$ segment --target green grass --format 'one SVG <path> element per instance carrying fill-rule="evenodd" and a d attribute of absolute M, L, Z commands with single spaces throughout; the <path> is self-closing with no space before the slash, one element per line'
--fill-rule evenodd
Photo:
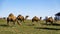
<path fill-rule="evenodd" d="M 33 26 L 31 20 L 26 20 L 24 24 L 22 21 L 22 25 L 18 25 L 17 22 L 13 27 L 12 25 L 8 26 L 7 27 L 6 23 L 7 25 L 6 20 L 0 20 L 0 34 L 60 34 L 60 26 L 58 25 L 59 26 L 55 25 L 43 25 L 44 23 L 44 21 L 40 21 L 37 23 L 38 22 L 34 22 L 35 26 L 34 24 Z M 12 24 L 11 22 L 10 24 Z"/>

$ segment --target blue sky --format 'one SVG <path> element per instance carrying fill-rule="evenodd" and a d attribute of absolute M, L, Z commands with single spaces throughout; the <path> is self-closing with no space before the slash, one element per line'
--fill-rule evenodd
<path fill-rule="evenodd" d="M 54 14 L 58 13 L 59 11 L 60 13 L 60 0 L 0 0 L 0 17 L 6 17 L 11 13 L 12 13 L 16 16 L 20 14 L 24 16 L 29 15 L 29 18 L 32 18 L 34 16 L 38 16 L 38 17 L 42 16 L 44 18 L 46 16 L 50 16 L 54 17 Z"/>

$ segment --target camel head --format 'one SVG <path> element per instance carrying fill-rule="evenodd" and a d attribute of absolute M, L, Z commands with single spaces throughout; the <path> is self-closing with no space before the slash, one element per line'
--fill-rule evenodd
<path fill-rule="evenodd" d="M 30 16 L 27 16 L 29 15 L 25 16 L 25 20 Z"/>
<path fill-rule="evenodd" d="M 42 20 L 42 17 L 40 17 L 40 20 Z"/>

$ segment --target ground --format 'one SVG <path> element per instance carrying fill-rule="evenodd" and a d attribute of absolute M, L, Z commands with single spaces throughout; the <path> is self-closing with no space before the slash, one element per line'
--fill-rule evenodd
<path fill-rule="evenodd" d="M 11 25 L 12 23 L 11 24 L 10 22 L 10 26 L 7 26 L 6 20 L 2 19 L 1 21 L 0 19 L 0 34 L 60 34 L 60 25 L 58 21 L 57 23 L 59 24 L 52 24 L 54 25 L 48 24 L 49 25 L 45 24 L 45 21 L 40 21 L 37 23 L 38 22 L 34 22 L 35 26 L 34 24 L 33 26 L 31 20 L 26 20 L 24 24 L 22 21 L 22 25 L 18 25 L 17 22 L 15 25 Z"/>

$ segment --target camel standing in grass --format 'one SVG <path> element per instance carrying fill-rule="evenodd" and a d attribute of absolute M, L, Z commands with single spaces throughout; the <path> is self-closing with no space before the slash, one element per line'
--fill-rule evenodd
<path fill-rule="evenodd" d="M 13 22 L 14 25 L 16 21 L 16 18 L 12 13 L 8 15 L 10 16 L 7 17 L 7 23 L 9 26 L 9 22 Z"/>
<path fill-rule="evenodd" d="M 17 21 L 18 19 L 21 23 L 23 20 L 23 23 L 25 19 L 26 20 L 29 16 L 27 16 L 24 18 L 24 16 L 20 15 L 18 15 L 17 17 Z"/>
<path fill-rule="evenodd" d="M 13 22 L 14 26 L 16 21 L 19 25 L 21 24 L 17 21 L 16 16 L 14 16 L 11 12 L 7 18 L 7 25 L 9 25 L 9 22 Z"/>
<path fill-rule="evenodd" d="M 37 22 L 41 20 L 42 18 L 41 16 L 40 19 L 36 16 L 35 15 L 32 19 L 32 22 L 36 21 Z"/>
<path fill-rule="evenodd" d="M 49 21 L 52 25 L 53 23 L 53 18 L 51 17 L 47 18 L 49 17 L 46 17 L 46 25 Z"/>

